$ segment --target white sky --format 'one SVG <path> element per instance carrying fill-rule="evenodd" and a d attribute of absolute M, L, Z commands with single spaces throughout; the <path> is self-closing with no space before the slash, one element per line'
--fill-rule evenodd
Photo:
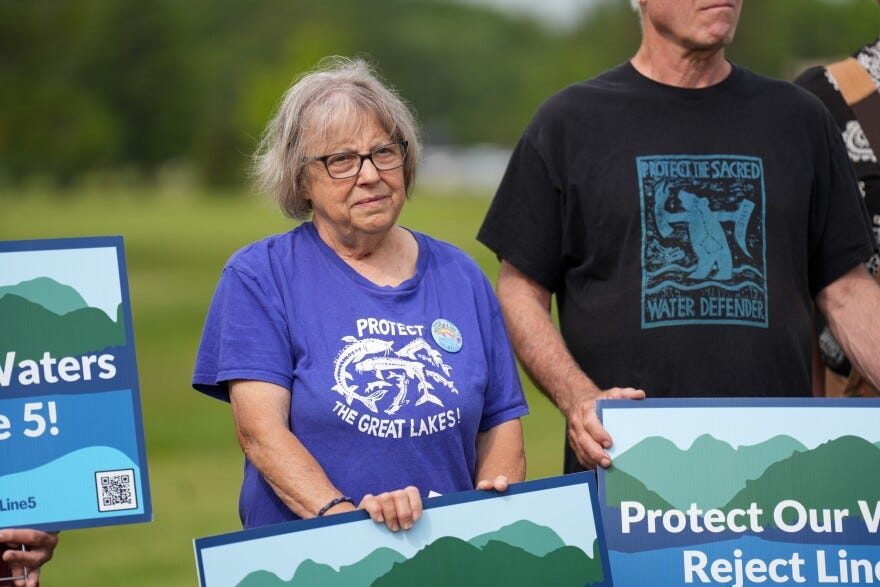
<path fill-rule="evenodd" d="M 582 14 L 603 0 L 460 0 L 468 3 L 493 7 L 531 15 L 551 25 L 563 27 L 575 25 Z M 621 2 L 627 2 L 630 0 L 615 0 Z"/>

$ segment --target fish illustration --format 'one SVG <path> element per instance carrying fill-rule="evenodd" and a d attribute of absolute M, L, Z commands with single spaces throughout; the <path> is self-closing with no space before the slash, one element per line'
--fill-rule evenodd
<path fill-rule="evenodd" d="M 374 413 L 378 413 L 377 401 L 381 400 L 386 395 L 388 390 L 382 386 L 377 391 L 365 396 L 355 394 L 355 397 Z M 368 385 L 368 390 L 373 389 L 375 386 Z"/>
<path fill-rule="evenodd" d="M 336 384 L 331 389 L 339 393 L 345 397 L 347 404 L 351 405 L 353 399 L 357 399 L 369 407 L 371 402 L 375 411 L 375 401 L 381 398 L 388 391 L 381 389 L 377 392 L 366 396 L 362 396 L 356 393 L 358 386 L 349 384 L 348 381 L 353 379 L 352 375 L 347 371 L 348 366 L 361 360 L 370 355 L 383 353 L 387 354 L 393 346 L 393 342 L 371 338 L 359 340 L 351 336 L 346 336 L 342 340 L 348 343 L 335 359 L 334 377 Z M 373 397 L 378 393 L 382 393 L 377 397 Z"/>
<path fill-rule="evenodd" d="M 441 384 L 448 388 L 452 393 L 457 394 L 459 393 L 453 382 L 445 378 L 438 373 L 430 370 L 426 370 L 425 373 L 428 377 Z"/>
<path fill-rule="evenodd" d="M 455 332 L 448 328 L 443 327 L 437 328 L 434 332 L 438 335 L 444 337 L 449 337 L 454 339 L 460 344 L 462 341 L 461 337 Z"/>
<path fill-rule="evenodd" d="M 422 358 L 434 366 L 442 369 L 445 375 L 449 376 L 452 368 L 443 362 L 442 355 L 422 338 L 417 338 L 399 350 L 395 351 L 395 355 L 412 359 Z"/>
<path fill-rule="evenodd" d="M 408 380 L 405 374 L 400 373 L 396 374 L 392 374 L 389 376 L 397 381 L 398 392 L 395 396 L 390 407 L 388 409 L 384 410 L 386 414 L 391 415 L 396 413 L 404 403 L 407 393 Z"/>
<path fill-rule="evenodd" d="M 367 358 L 355 365 L 357 373 L 364 373 L 370 371 L 374 372 L 377 378 L 384 379 L 383 373 L 390 371 L 402 371 L 406 378 L 406 382 L 413 380 L 418 380 L 418 389 L 421 393 L 421 397 L 415 402 L 416 406 L 429 402 L 442 407 L 445 406 L 438 397 L 429 392 L 434 387 L 427 380 L 425 376 L 425 366 L 419 362 L 406 360 L 394 357 L 386 357 L 379 356 Z M 405 385 L 400 385 L 401 391 L 395 399 L 392 408 L 395 403 L 398 410 L 406 395 L 406 389 Z"/>

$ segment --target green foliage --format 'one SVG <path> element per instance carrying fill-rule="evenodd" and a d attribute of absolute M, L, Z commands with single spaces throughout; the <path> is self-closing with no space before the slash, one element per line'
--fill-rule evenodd
<path fill-rule="evenodd" d="M 825 0 L 778 0 L 771 2 L 745 2 L 736 39 L 729 52 L 731 59 L 764 74 L 785 79 L 793 79 L 807 64 L 824 63 L 843 58 L 877 37 L 880 14 L 876 2 L 867 0 L 841 0 L 832 2 Z"/>
<path fill-rule="evenodd" d="M 44 175 L 56 183 L 69 184 L 85 173 L 114 173 L 122 167 L 148 179 L 169 165 L 193 167 L 199 179 L 218 185 L 236 185 L 247 177 L 250 155 L 277 102 L 293 78 L 330 54 L 371 56 L 384 76 L 412 103 L 424 126 L 426 138 L 433 143 L 513 145 L 537 106 L 551 93 L 628 59 L 639 44 L 639 22 L 626 0 L 605 0 L 583 21 L 562 32 L 543 27 L 531 20 L 449 0 L 414 0 L 302 2 L 283 0 L 141 0 L 58 2 L 52 0 L 0 1 L 0 181 L 13 182 Z M 790 78 L 806 63 L 841 57 L 875 36 L 880 13 L 870 0 L 775 0 L 745 4 L 738 37 L 729 54 L 734 60 L 768 75 Z"/>

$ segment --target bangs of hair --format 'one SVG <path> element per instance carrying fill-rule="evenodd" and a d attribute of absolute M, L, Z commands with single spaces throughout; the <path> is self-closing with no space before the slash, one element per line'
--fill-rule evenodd
<path fill-rule="evenodd" d="M 305 150 L 314 156 L 328 154 L 323 152 L 327 145 L 346 140 L 350 137 L 355 137 L 362 133 L 365 128 L 374 122 L 389 135 L 390 140 L 400 140 L 399 132 L 391 115 L 374 100 L 371 95 L 351 92 L 352 88 L 329 90 L 327 96 L 317 96 L 315 100 L 304 112 L 303 138 Z"/>
<path fill-rule="evenodd" d="M 304 158 L 329 154 L 315 151 L 348 136 L 355 136 L 368 124 L 374 121 L 388 133 L 390 139 L 408 141 L 407 156 L 403 166 L 406 192 L 410 193 L 420 155 L 419 132 L 412 112 L 395 91 L 381 82 L 373 73 L 368 63 L 362 59 L 349 59 L 337 56 L 322 60 L 317 69 L 300 76 L 284 95 L 277 113 L 267 126 L 254 157 L 254 173 L 258 186 L 274 199 L 284 213 L 293 218 L 303 220 L 309 217 L 311 208 L 308 200 Z"/>

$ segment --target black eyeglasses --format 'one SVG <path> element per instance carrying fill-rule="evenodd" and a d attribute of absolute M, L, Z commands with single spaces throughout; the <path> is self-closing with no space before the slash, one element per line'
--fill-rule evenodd
<path fill-rule="evenodd" d="M 369 159 L 378 171 L 389 171 L 401 167 L 406 159 L 408 142 L 402 140 L 375 147 L 366 155 L 352 152 L 344 153 L 337 153 L 321 156 L 303 158 L 303 162 L 310 162 L 319 161 L 323 163 L 326 170 L 330 177 L 336 179 L 344 179 L 354 177 L 360 173 L 364 160 Z"/>

